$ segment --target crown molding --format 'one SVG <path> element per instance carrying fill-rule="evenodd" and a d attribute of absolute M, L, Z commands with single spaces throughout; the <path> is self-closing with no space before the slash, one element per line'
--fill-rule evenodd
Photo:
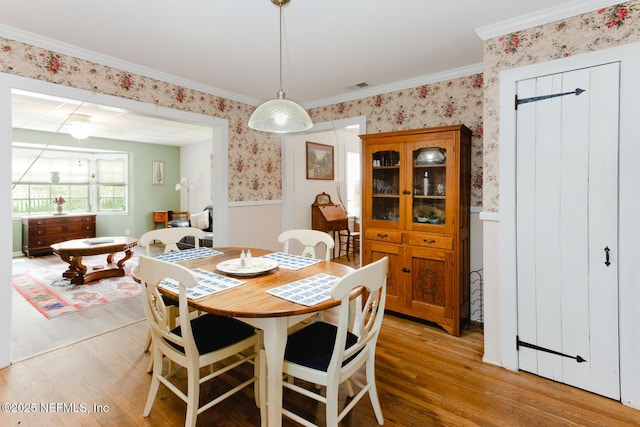
<path fill-rule="evenodd" d="M 478 28 L 475 31 L 482 40 L 486 40 L 506 34 L 564 19 L 621 3 L 621 0 L 614 1 L 608 0 L 574 0 L 565 4 L 549 8 L 536 12 L 486 26 Z"/>
<path fill-rule="evenodd" d="M 0 36 L 64 54 L 96 63 L 102 65 L 148 77 L 217 96 L 255 106 L 260 105 L 263 101 L 203 84 L 142 66 L 88 50 L 55 40 L 47 38 L 28 32 L 4 25 L 0 23 Z"/>
<path fill-rule="evenodd" d="M 483 63 L 478 63 L 442 72 L 436 73 L 396 82 L 385 85 L 376 86 L 333 97 L 326 98 L 301 104 L 304 108 L 308 109 L 320 107 L 364 98 L 377 95 L 420 86 L 467 76 L 483 72 Z"/>

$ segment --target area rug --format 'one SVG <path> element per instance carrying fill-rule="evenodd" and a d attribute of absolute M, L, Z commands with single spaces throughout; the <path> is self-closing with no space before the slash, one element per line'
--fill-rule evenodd
<path fill-rule="evenodd" d="M 21 273 L 13 275 L 12 284 L 15 290 L 21 295 L 37 310 L 48 319 L 68 314 L 113 302 L 119 300 L 136 296 L 140 294 L 140 285 L 134 281 L 131 275 L 131 270 L 138 264 L 135 257 L 128 260 L 125 266 L 125 276 L 104 279 L 91 282 L 79 286 L 71 284 L 69 280 L 62 277 L 62 273 L 66 270 L 66 264 L 57 266 L 27 270 Z"/>

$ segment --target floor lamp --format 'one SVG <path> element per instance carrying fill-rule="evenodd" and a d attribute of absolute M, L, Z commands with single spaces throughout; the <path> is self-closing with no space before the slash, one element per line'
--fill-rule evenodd
<path fill-rule="evenodd" d="M 194 188 L 193 184 L 191 184 L 188 178 L 184 176 L 180 178 L 180 182 L 176 184 L 175 189 L 177 191 L 184 189 L 187 191 L 187 211 L 191 212 L 190 211 L 190 190 Z"/>

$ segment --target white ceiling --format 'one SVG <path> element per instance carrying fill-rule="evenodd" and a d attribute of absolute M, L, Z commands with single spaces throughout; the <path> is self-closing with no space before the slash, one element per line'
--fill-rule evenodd
<path fill-rule="evenodd" d="M 73 114 L 83 114 L 90 117 L 91 125 L 91 136 L 95 137 L 171 145 L 176 146 L 212 141 L 212 128 L 193 124 L 137 114 L 118 108 L 33 93 L 14 90 L 12 96 L 12 126 L 17 128 L 52 132 L 69 133 L 70 129 L 69 117 Z"/>
<path fill-rule="evenodd" d="M 283 63 L 283 87 L 288 97 L 308 108 L 411 86 L 456 73 L 466 75 L 482 70 L 483 46 L 478 33 L 489 36 L 492 28 L 500 28 L 507 32 L 616 3 L 602 0 L 457 0 L 293 0 L 284 8 Z M 106 2 L 89 2 L 85 0 L 4 0 L 0 20 L 0 35 L 96 62 L 255 105 L 275 96 L 279 86 L 278 8 L 268 0 L 192 0 L 179 2 L 167 0 L 113 0 Z M 104 132 L 114 132 L 119 138 L 163 143 L 176 137 L 200 139 L 202 129 L 162 121 L 151 126 L 148 119 L 92 106 L 90 112 L 81 113 L 97 117 Z M 21 95 L 14 100 L 15 126 L 46 126 L 48 109 L 67 113 L 74 105 L 56 105 L 55 101 Z M 355 85 L 365 81 L 370 87 L 358 90 Z M 156 125 L 162 130 L 152 137 L 147 134 L 155 132 Z"/>

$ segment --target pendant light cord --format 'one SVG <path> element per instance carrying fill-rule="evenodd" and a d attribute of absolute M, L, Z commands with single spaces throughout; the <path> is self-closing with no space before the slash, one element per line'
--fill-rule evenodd
<path fill-rule="evenodd" d="M 283 19 L 282 8 L 282 3 L 279 7 L 279 14 L 280 18 L 279 25 L 279 54 L 280 64 L 279 62 L 280 68 L 280 93 L 283 93 L 283 83 L 282 85 L 283 77 L 283 73 L 282 69 L 283 67 L 282 63 L 283 63 L 282 57 L 283 59 L 282 50 L 282 23 Z"/>
<path fill-rule="evenodd" d="M 67 123 L 70 118 L 89 100 L 95 95 L 91 94 L 89 98 L 80 102 L 75 108 L 68 116 L 58 127 L 55 132 L 51 136 L 38 154 L 23 173 L 18 180 L 13 183 L 12 188 L 12 192 L 16 187 L 17 185 L 21 183 L 24 178 L 32 168 L 36 162 L 40 159 L 43 154 L 49 147 L 60 131 Z"/>

